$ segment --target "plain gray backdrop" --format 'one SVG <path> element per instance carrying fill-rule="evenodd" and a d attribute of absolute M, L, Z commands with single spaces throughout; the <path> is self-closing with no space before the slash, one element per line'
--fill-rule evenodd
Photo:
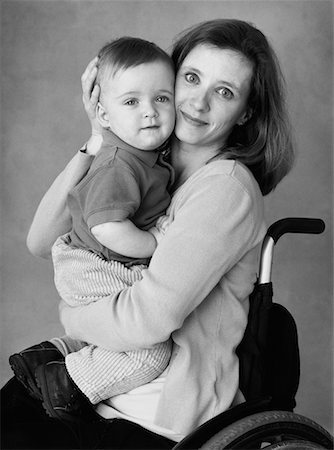
<path fill-rule="evenodd" d="M 89 135 L 89 123 L 82 109 L 80 78 L 86 64 L 107 41 L 123 35 L 137 36 L 154 41 L 165 49 L 170 50 L 173 38 L 185 28 L 201 21 L 216 18 L 237 18 L 250 21 L 266 34 L 278 54 L 288 86 L 288 105 L 294 129 L 298 155 L 294 169 L 273 194 L 266 198 L 266 211 L 268 224 L 282 217 L 291 216 L 322 217 L 328 226 L 321 236 L 291 235 L 283 237 L 276 248 L 273 275 L 275 298 L 289 308 L 297 322 L 301 351 L 302 371 L 296 411 L 313 419 L 332 431 L 332 301 L 332 82 L 332 1 L 64 1 L 11 1 L 1 2 L 2 126 L 1 181 L 1 385 L 12 375 L 7 361 L 9 354 L 62 333 L 57 310 L 58 297 L 54 287 L 51 262 L 31 256 L 25 246 L 25 238 L 38 202 L 55 177 Z"/>

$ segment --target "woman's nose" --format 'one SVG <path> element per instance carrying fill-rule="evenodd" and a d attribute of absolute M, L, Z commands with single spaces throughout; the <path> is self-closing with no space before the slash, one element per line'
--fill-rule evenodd
<path fill-rule="evenodd" d="M 209 101 L 207 92 L 202 92 L 198 90 L 194 95 L 191 100 L 191 104 L 197 111 L 206 112 L 210 109 Z"/>

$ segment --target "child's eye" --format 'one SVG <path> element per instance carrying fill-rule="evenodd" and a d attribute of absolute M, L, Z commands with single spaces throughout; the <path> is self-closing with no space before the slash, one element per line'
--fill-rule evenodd
<path fill-rule="evenodd" d="M 199 78 L 197 74 L 193 73 L 186 73 L 185 76 L 186 81 L 189 83 L 193 84 L 197 84 L 199 82 Z"/>
<path fill-rule="evenodd" d="M 229 99 L 233 98 L 234 96 L 233 92 L 227 88 L 223 87 L 225 88 L 220 88 L 216 91 L 223 97 Z"/>
<path fill-rule="evenodd" d="M 156 99 L 157 102 L 162 102 L 162 103 L 170 101 L 168 100 L 170 99 L 166 96 L 158 96 Z"/>
<path fill-rule="evenodd" d="M 138 101 L 135 99 L 130 99 L 125 102 L 123 103 L 126 105 L 131 106 L 135 105 Z"/>

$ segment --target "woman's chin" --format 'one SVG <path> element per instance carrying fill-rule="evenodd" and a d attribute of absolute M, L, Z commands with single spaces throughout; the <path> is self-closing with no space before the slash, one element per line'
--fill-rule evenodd
<path fill-rule="evenodd" d="M 177 139 L 183 143 L 193 145 L 199 145 L 201 142 L 203 134 L 198 132 L 199 131 L 189 129 L 184 127 L 180 127 L 180 128 L 176 127 L 174 133 Z"/>

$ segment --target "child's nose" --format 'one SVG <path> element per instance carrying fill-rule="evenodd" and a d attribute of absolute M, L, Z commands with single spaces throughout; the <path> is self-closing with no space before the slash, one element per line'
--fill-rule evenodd
<path fill-rule="evenodd" d="M 143 114 L 145 118 L 153 118 L 158 116 L 158 113 L 155 107 L 151 104 L 147 104 L 143 109 Z"/>

